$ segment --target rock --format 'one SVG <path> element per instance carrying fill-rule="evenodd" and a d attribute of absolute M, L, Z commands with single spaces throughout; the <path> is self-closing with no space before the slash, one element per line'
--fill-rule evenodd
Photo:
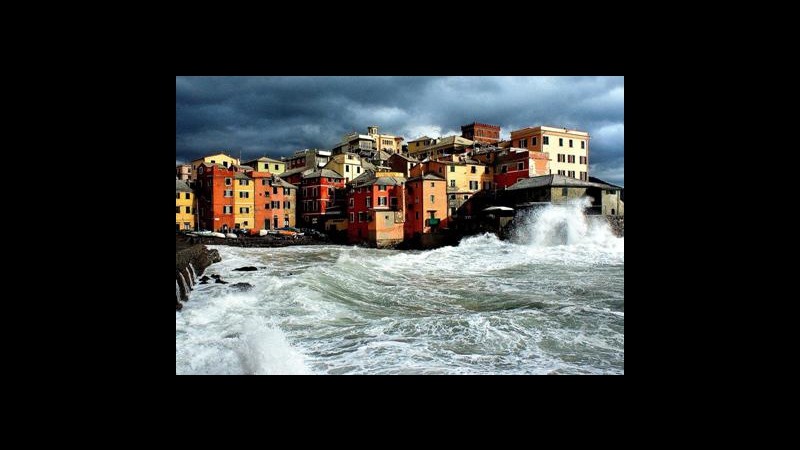
<path fill-rule="evenodd" d="M 217 274 L 214 274 L 210 276 L 215 279 L 220 279 L 221 277 L 221 276 Z"/>
<path fill-rule="evenodd" d="M 240 282 L 241 283 L 236 283 L 231 285 L 231 288 L 235 288 L 240 291 L 247 291 L 251 290 L 254 286 L 250 283 Z"/>
<path fill-rule="evenodd" d="M 176 311 L 180 311 L 182 308 L 182 304 L 179 302 L 177 302 L 176 305 Z"/>
<path fill-rule="evenodd" d="M 239 268 L 235 269 L 232 270 L 236 271 L 256 271 L 257 269 L 256 267 L 252 266 L 246 266 L 244 267 Z"/>
<path fill-rule="evenodd" d="M 208 284 L 208 281 L 206 280 L 202 280 L 204 281 L 201 281 L 197 284 Z"/>
<path fill-rule="evenodd" d="M 207 282 L 210 278 L 207 276 L 205 275 L 199 279 L 202 282 Z"/>
<path fill-rule="evenodd" d="M 215 283 L 220 284 L 228 284 L 228 282 L 223 281 L 223 280 L 219 278 L 217 279 L 216 279 Z"/>

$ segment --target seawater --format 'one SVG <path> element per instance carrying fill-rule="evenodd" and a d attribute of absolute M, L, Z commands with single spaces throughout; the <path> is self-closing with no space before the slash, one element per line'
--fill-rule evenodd
<path fill-rule="evenodd" d="M 220 274 L 226 282 L 247 282 L 255 286 L 248 292 L 237 292 L 230 284 L 196 284 L 182 311 L 176 313 L 176 374 L 624 374 L 624 238 L 615 238 L 602 220 L 588 220 L 582 213 L 582 201 L 565 206 L 551 206 L 518 215 L 511 239 L 503 242 L 490 233 L 466 238 L 457 246 L 425 251 L 396 251 L 343 246 L 303 246 L 253 249 L 210 245 L 219 251 L 223 261 L 207 268 L 205 274 Z M 254 272 L 237 272 L 232 269 L 249 264 L 260 268 Z"/>

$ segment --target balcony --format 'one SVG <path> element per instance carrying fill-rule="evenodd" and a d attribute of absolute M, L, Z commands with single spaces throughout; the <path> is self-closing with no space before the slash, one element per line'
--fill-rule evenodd
<path fill-rule="evenodd" d="M 438 226 L 440 222 L 440 219 L 438 218 L 430 218 L 426 220 L 426 226 Z"/>

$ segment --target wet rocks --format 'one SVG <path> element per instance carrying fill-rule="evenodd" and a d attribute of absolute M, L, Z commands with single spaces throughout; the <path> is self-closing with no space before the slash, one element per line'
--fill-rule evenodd
<path fill-rule="evenodd" d="M 256 267 L 252 266 L 246 266 L 244 267 L 239 268 L 235 269 L 232 270 L 236 271 L 254 271 L 258 270 Z"/>
<path fill-rule="evenodd" d="M 217 278 L 215 282 L 217 284 L 228 284 L 228 282 L 224 281 L 220 278 Z"/>
<path fill-rule="evenodd" d="M 216 262 L 220 262 L 221 258 L 217 250 L 210 250 L 201 244 L 196 245 L 192 245 L 179 237 L 176 243 L 176 279 L 179 293 L 176 297 L 176 310 L 182 310 L 181 301 L 187 301 L 189 298 L 189 294 L 197 281 L 192 276 L 201 274 L 207 267 Z M 209 278 L 205 276 L 200 279 L 200 284 L 207 284 Z M 191 263 L 192 269 L 189 266 Z"/>
<path fill-rule="evenodd" d="M 245 292 L 250 290 L 254 287 L 252 284 L 244 282 L 239 282 L 241 283 L 236 283 L 231 285 L 230 287 L 238 290 L 242 292 Z"/>

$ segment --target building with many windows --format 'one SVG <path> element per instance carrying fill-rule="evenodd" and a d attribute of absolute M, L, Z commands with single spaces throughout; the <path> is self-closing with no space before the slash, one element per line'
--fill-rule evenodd
<path fill-rule="evenodd" d="M 254 205 L 254 188 L 255 184 L 253 179 L 244 173 L 236 167 L 233 167 L 236 171 L 234 178 L 234 229 L 252 229 L 256 227 Z"/>
<path fill-rule="evenodd" d="M 446 183 L 445 178 L 433 173 L 423 173 L 421 165 L 412 168 L 412 177 L 406 180 L 406 201 L 404 235 L 405 240 L 418 238 L 425 234 L 435 233 L 447 226 L 447 216 Z"/>
<path fill-rule="evenodd" d="M 194 192 L 189 186 L 187 182 L 183 180 L 176 180 L 176 231 L 187 230 L 195 230 L 195 197 Z"/>
<path fill-rule="evenodd" d="M 462 133 L 461 136 L 466 139 L 479 143 L 486 144 L 497 144 L 500 140 L 500 126 L 473 122 L 473 123 L 461 126 Z"/>
<path fill-rule="evenodd" d="M 533 152 L 549 153 L 549 173 L 566 176 L 582 180 L 588 181 L 589 133 L 565 128 L 557 128 L 545 126 L 523 128 L 525 129 L 511 131 L 511 147 L 525 148 Z"/>
<path fill-rule="evenodd" d="M 279 175 L 286 170 L 286 163 L 283 161 L 271 158 L 265 156 L 260 158 L 244 162 L 244 165 L 252 167 L 254 171 L 263 172 L 268 172 L 272 174 Z"/>
<path fill-rule="evenodd" d="M 232 157 L 224 153 L 218 153 L 202 157 L 195 160 L 191 161 L 191 172 L 192 180 L 197 179 L 197 170 L 200 165 L 204 163 L 209 164 L 219 164 L 227 168 L 236 165 L 236 166 L 240 165 L 240 159 Z"/>
<path fill-rule="evenodd" d="M 393 246 L 403 241 L 404 235 L 403 205 L 404 201 L 404 185 L 405 179 L 400 172 L 376 172 L 369 170 L 349 183 L 347 191 L 348 237 L 348 242 L 354 244 L 362 243 L 380 248 Z"/>
<path fill-rule="evenodd" d="M 198 226 L 201 230 L 220 231 L 224 232 L 233 229 L 235 225 L 235 215 L 234 208 L 235 204 L 234 189 L 234 183 L 236 172 L 233 166 L 226 167 L 222 164 L 201 163 L 196 170 L 197 180 L 196 185 Z"/>
<path fill-rule="evenodd" d="M 299 187 L 301 191 L 300 195 L 302 204 L 301 216 L 304 225 L 324 230 L 325 221 L 331 218 L 339 218 L 344 213 L 340 208 L 330 211 L 328 210 L 340 203 L 344 203 L 344 199 L 337 198 L 336 191 L 345 187 L 345 178 L 340 174 L 329 169 L 321 169 L 303 174 L 301 182 Z"/>

